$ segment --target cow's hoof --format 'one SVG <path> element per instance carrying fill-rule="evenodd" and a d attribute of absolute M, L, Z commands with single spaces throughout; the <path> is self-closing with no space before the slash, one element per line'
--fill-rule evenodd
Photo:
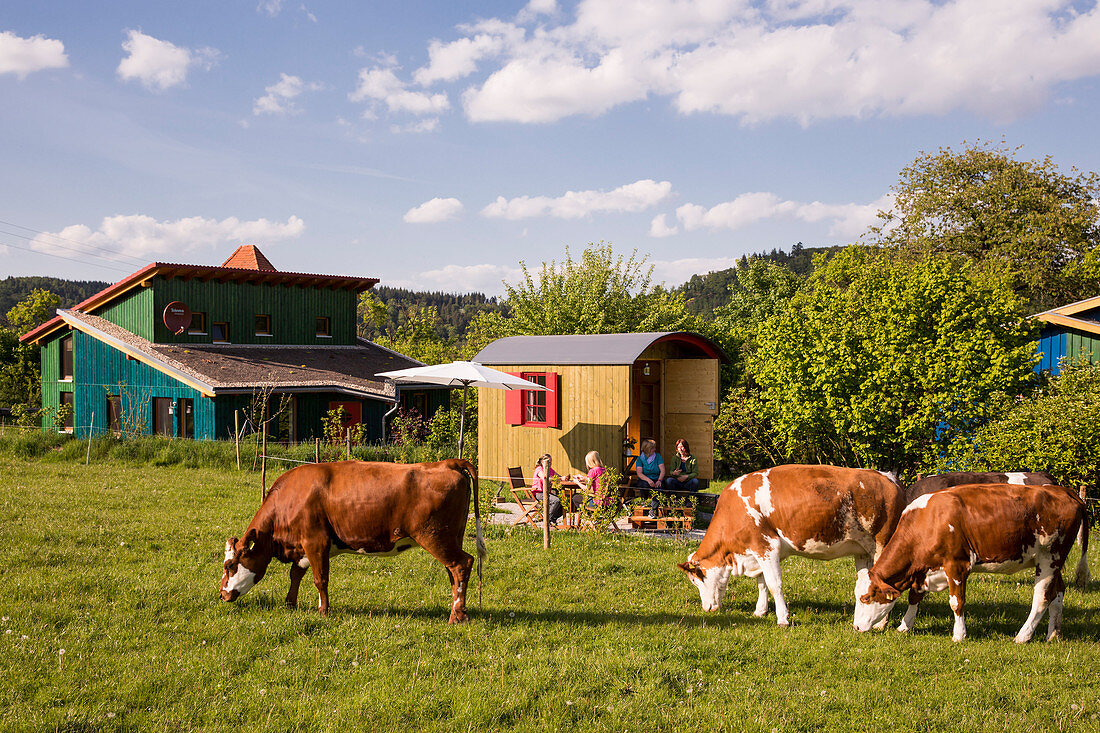
<path fill-rule="evenodd" d="M 896 628 L 899 633 L 907 633 L 910 631 L 910 627 L 903 622 Z"/>
<path fill-rule="evenodd" d="M 1019 633 L 1014 639 L 1015 643 L 1020 644 L 1026 644 L 1031 640 L 1031 636 L 1025 636 Z"/>
<path fill-rule="evenodd" d="M 469 620 L 469 616 L 464 613 L 460 614 L 452 614 L 449 620 L 449 624 L 454 624 L 467 623 Z"/>
<path fill-rule="evenodd" d="M 753 612 L 753 616 L 759 618 L 765 617 L 767 615 L 767 611 L 765 610 L 763 611 L 755 611 Z"/>
<path fill-rule="evenodd" d="M 782 622 L 777 622 L 777 626 L 781 628 L 788 628 L 790 627 L 790 623 L 789 621 L 786 621 Z"/>
<path fill-rule="evenodd" d="M 1047 638 L 1047 642 L 1056 641 L 1061 641 L 1062 637 L 1059 630 L 1050 633 Z"/>

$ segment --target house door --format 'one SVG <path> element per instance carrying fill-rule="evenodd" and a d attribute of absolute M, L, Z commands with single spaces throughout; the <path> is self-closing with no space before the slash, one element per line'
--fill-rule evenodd
<path fill-rule="evenodd" d="M 194 400 L 190 398 L 182 398 L 178 400 L 178 412 L 179 436 L 183 438 L 194 439 Z"/>
<path fill-rule="evenodd" d="M 158 397 L 154 399 L 154 434 L 171 437 L 174 433 L 173 427 L 172 408 L 173 399 Z"/>
<path fill-rule="evenodd" d="M 658 444 L 658 452 L 668 451 L 662 440 L 662 404 L 661 361 L 657 360 L 637 361 L 632 368 L 632 381 L 633 389 L 630 419 L 628 425 L 628 434 L 636 440 L 635 452 L 640 451 L 642 439 L 653 438 Z"/>
<path fill-rule="evenodd" d="M 663 443 L 667 463 L 675 449 L 675 442 L 681 438 L 686 439 L 698 462 L 699 478 L 710 479 L 714 477 L 713 436 L 713 422 L 718 410 L 718 361 L 713 359 L 681 359 L 664 361 L 664 391 L 665 407 Z"/>

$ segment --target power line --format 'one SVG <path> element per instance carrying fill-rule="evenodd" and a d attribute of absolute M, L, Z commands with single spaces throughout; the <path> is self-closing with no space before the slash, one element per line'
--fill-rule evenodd
<path fill-rule="evenodd" d="M 80 246 L 114 255 L 132 260 L 142 265 L 146 264 L 143 260 L 118 251 L 105 248 L 74 240 L 55 234 L 38 230 L 11 222 L 0 220 L 0 224 L 2 224 L 56 239 L 69 242 Z"/>
<path fill-rule="evenodd" d="M 26 251 L 31 253 L 69 261 L 100 268 L 125 272 L 130 268 L 105 265 L 55 254 L 44 252 L 37 250 L 8 243 L 0 242 L 0 246 Z"/>
<path fill-rule="evenodd" d="M 104 256 L 82 251 L 77 249 L 56 243 L 48 242 L 46 246 L 58 248 L 74 252 L 85 257 L 94 258 L 121 265 L 120 269 L 128 269 L 135 266 L 126 262 L 122 262 Z M 36 239 L 20 234 L 0 229 L 0 234 L 16 237 L 33 243 Z M 37 249 L 31 249 L 30 251 L 46 254 L 45 252 Z"/>

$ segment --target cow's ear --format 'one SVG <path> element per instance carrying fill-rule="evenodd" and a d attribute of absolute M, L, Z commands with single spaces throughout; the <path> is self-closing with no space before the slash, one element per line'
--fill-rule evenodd
<path fill-rule="evenodd" d="M 700 565 L 693 561 L 687 561 L 689 562 L 680 563 L 676 566 L 689 575 L 693 575 L 702 580 L 704 580 L 704 575 Z"/>
<path fill-rule="evenodd" d="M 248 552 L 252 550 L 258 537 L 258 531 L 254 528 L 248 530 L 244 538 L 245 548 Z"/>

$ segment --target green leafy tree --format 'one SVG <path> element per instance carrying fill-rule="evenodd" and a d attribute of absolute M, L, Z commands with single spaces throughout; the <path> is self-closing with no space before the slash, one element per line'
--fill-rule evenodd
<path fill-rule="evenodd" d="M 980 269 L 1004 272 L 1033 312 L 1098 294 L 1100 275 L 1096 266 L 1097 250 L 1100 245 L 1100 177 L 1096 173 L 1062 172 L 1049 156 L 1035 160 L 1018 160 L 1014 149 L 988 144 L 971 145 L 958 152 L 945 147 L 933 154 L 922 153 L 900 173 L 893 210 L 880 215 L 884 221 L 871 232 L 883 244 L 920 257 L 930 252 L 961 254 L 974 262 Z"/>
<path fill-rule="evenodd" d="M 455 360 L 459 354 L 457 338 L 442 336 L 438 313 L 434 306 L 416 306 L 409 311 L 407 320 L 400 326 L 395 334 L 377 337 L 376 343 L 427 364 L 438 364 Z"/>
<path fill-rule="evenodd" d="M 1064 363 L 1060 374 L 1052 378 L 1048 386 L 1021 400 L 1007 398 L 1003 400 L 1004 412 L 969 436 L 954 440 L 938 468 L 953 470 L 1005 471 L 1040 470 L 1051 472 L 1060 483 L 1075 487 L 1087 486 L 1094 497 L 1100 489 L 1100 363 L 1090 364 L 1085 358 Z"/>
<path fill-rule="evenodd" d="M 55 315 L 56 310 L 61 302 L 60 298 L 48 290 L 35 288 L 28 296 L 8 311 L 7 320 L 17 332 L 21 334 L 31 330 Z"/>
<path fill-rule="evenodd" d="M 653 267 L 646 265 L 647 258 L 638 256 L 636 250 L 628 258 L 615 254 L 609 243 L 589 244 L 578 260 L 574 260 L 567 249 L 565 261 L 544 263 L 534 275 L 522 261 L 523 280 L 515 286 L 505 283 L 507 315 L 491 312 L 480 314 L 474 325 L 474 344 L 510 335 L 600 334 L 626 332 L 692 330 L 698 324 L 687 310 L 682 293 L 673 294 L 651 284 Z"/>
<path fill-rule="evenodd" d="M 1018 394 L 1033 383 L 1034 324 L 1023 317 L 1023 302 L 1003 280 L 976 274 L 971 264 L 962 258 L 930 255 L 917 260 L 901 259 L 871 248 L 852 246 L 818 269 L 782 312 L 766 321 L 757 334 L 759 346 L 753 361 L 753 374 L 761 389 L 752 409 L 770 423 L 786 458 L 897 469 L 905 474 L 935 463 L 941 449 L 957 435 L 966 434 L 987 419 L 991 394 Z"/>
<path fill-rule="evenodd" d="M 10 407 L 21 406 L 24 411 L 37 409 L 41 402 L 40 347 L 19 343 L 20 334 L 30 331 L 53 316 L 60 303 L 60 298 L 47 290 L 35 288 L 30 294 L 7 312 L 6 317 L 12 329 L 0 329 L 0 406 Z"/>

